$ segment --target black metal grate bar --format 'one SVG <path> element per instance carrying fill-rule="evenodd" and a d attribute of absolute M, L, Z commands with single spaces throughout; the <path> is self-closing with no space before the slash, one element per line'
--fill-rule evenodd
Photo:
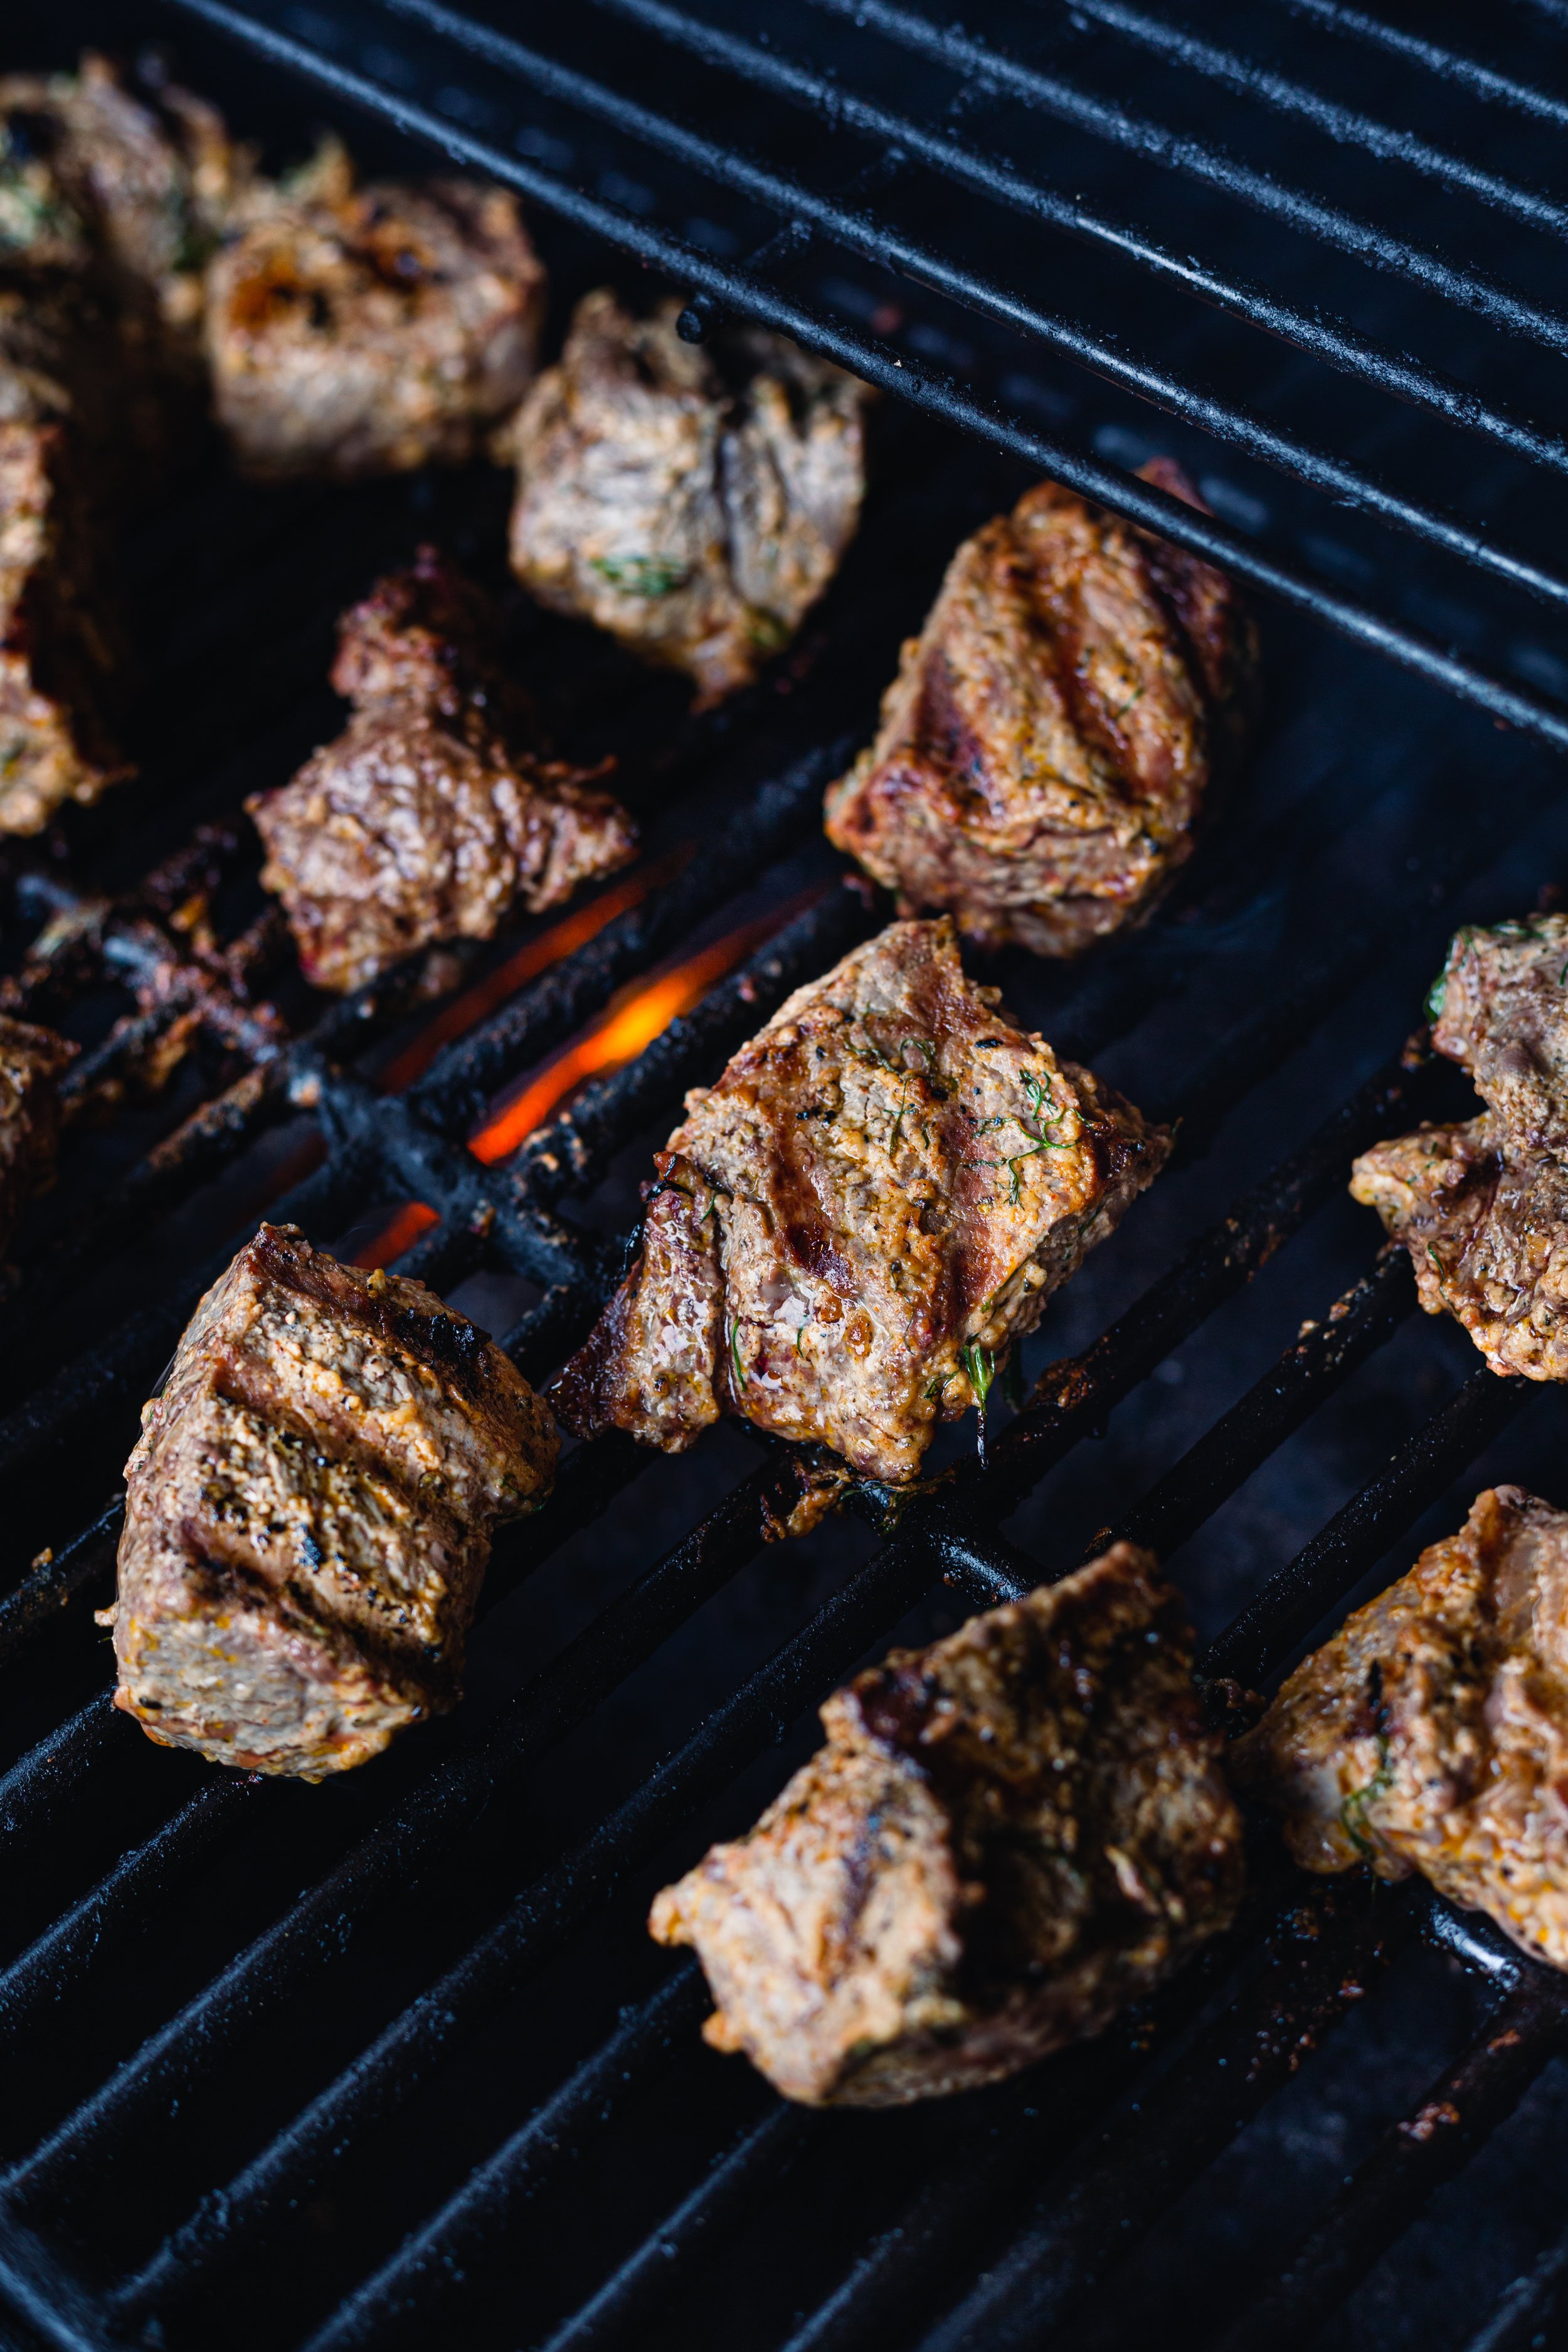
<path fill-rule="evenodd" d="M 1021 64 L 984 42 L 884 0 L 808 0 L 810 5 L 873 26 L 902 45 L 994 86 L 1023 103 L 1249 206 L 1353 258 L 1429 290 L 1510 331 L 1557 351 L 1568 351 L 1568 319 L 1528 302 L 1480 273 L 1457 270 L 1432 254 L 1234 160 L 1222 151 L 1134 115 L 1066 79 Z M 616 6 L 649 5 L 649 0 L 614 0 Z"/>
<path fill-rule="evenodd" d="M 1533 1972 L 1500 2002 L 1472 2045 L 1431 2084 L 1418 2107 L 1391 2128 L 1282 2270 L 1276 2284 L 1225 2334 L 1215 2352 L 1294 2352 L 1306 2345 L 1441 2185 L 1457 2176 L 1476 2148 L 1507 2118 L 1545 2065 L 1562 2049 L 1568 2024 L 1568 1999 L 1561 1983 Z"/>
<path fill-rule="evenodd" d="M 1436 184 L 1463 194 L 1559 237 L 1568 229 L 1568 209 L 1540 192 L 1503 179 L 1407 132 L 1327 100 L 1285 76 L 1255 66 L 1242 57 L 1118 0 L 1073 0 L 1074 12 L 1150 53 L 1173 61 L 1235 91 L 1258 100 L 1275 111 L 1304 121 L 1336 142 L 1357 147 L 1381 160 L 1396 162 Z"/>
<path fill-rule="evenodd" d="M 1482 99 L 1559 125 L 1568 125 L 1568 101 L 1496 70 L 1400 27 L 1340 5 L 1340 0 L 1272 0 L 1287 13 L 1315 22 L 1348 39 L 1360 42 L 1412 63 L 1443 79 L 1453 82 Z"/>
<path fill-rule="evenodd" d="M 889 355 L 887 348 L 762 280 L 750 269 L 721 263 L 699 247 L 613 205 L 589 196 L 556 175 L 493 144 L 366 75 L 352 70 L 216 0 L 172 0 L 174 4 L 238 37 L 275 62 L 387 119 L 409 135 L 434 145 L 747 316 L 767 322 L 879 387 L 986 441 L 1410 668 L 1413 672 L 1560 749 L 1568 747 L 1568 715 L 1554 703 L 1486 671 L 1300 568 L 1264 554 L 1245 536 L 1125 473 L 1024 425 L 964 394 L 945 374 Z M 880 24 L 888 11 L 867 1 L 870 20 Z"/>
<path fill-rule="evenodd" d="M 479 26 L 429 0 L 386 0 L 386 5 L 447 35 L 470 51 L 773 209 L 826 231 L 843 247 L 952 299 L 982 315 L 1053 345 L 1094 372 L 1252 457 L 1549 602 L 1568 603 L 1568 583 L 1497 544 L 1488 535 L 1395 493 L 1354 467 L 1272 427 L 1258 415 L 1196 391 L 1151 362 L 1124 354 L 1115 338 L 1099 336 L 1023 300 L 1016 293 L 805 187 L 679 125 L 503 35 Z M 848 97 L 834 84 L 791 68 L 753 43 L 703 29 L 658 0 L 597 0 L 595 4 L 647 23 L 700 54 L 806 100 L 839 122 L 890 141 L 984 189 L 1025 211 L 1040 214 L 1039 191 L 951 141 L 938 141 L 882 109 Z"/>

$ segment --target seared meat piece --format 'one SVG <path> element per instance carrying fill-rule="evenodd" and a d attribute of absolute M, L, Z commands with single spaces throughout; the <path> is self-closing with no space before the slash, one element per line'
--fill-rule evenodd
<path fill-rule="evenodd" d="M 499 615 L 481 593 L 427 547 L 410 569 L 386 577 L 343 620 L 332 683 L 354 706 L 342 736 L 312 755 L 290 783 L 247 803 L 268 853 L 261 880 L 282 898 L 307 975 L 317 986 L 344 991 L 362 985 L 422 945 L 459 937 L 488 939 L 516 904 L 534 913 L 563 901 L 583 879 L 616 869 L 636 855 L 636 830 L 617 801 L 590 787 L 592 772 L 547 760 L 527 744 L 532 715 L 498 666 Z"/>
<path fill-rule="evenodd" d="M 837 1694 L 820 1711 L 828 1740 L 739 1843 L 715 1847 L 688 1876 L 656 1898 L 649 1926 L 659 1941 L 695 1945 L 718 2006 L 704 2032 L 717 2049 L 744 2052 L 784 2095 L 813 2104 L 882 2105 L 963 2090 L 1005 2075 L 1102 2027 L 1232 1919 L 1243 1881 L 1240 1823 L 1198 1710 L 1184 1606 L 1146 1552 L 1124 1543 L 1059 1583 L 980 1616 L 924 1651 L 899 1652 Z"/>
<path fill-rule="evenodd" d="M 52 1181 L 59 1137 L 60 1111 L 56 1081 L 76 1053 L 75 1046 L 50 1031 L 0 1013 L 0 1255 L 7 1249 L 26 1201 Z"/>
<path fill-rule="evenodd" d="M 1410 1572 L 1352 1616 L 1337 1636 L 1291 1674 L 1262 1721 L 1229 1751 L 1237 1783 L 1281 1812 L 1289 1850 L 1303 1868 L 1329 1874 L 1364 1861 L 1387 1880 L 1419 1872 L 1458 1905 L 1484 1910 L 1531 1955 L 1568 1969 L 1568 1513 L 1506 1486 L 1479 1495 L 1461 1532 L 1427 1548 Z"/>
<path fill-rule="evenodd" d="M 200 318 L 202 264 L 246 159 L 230 146 L 220 115 L 189 93 L 170 88 L 160 115 L 129 93 L 107 59 L 88 54 L 78 75 L 15 75 L 0 78 L 0 258 L 21 258 L 30 267 L 106 261 L 121 304 L 150 296 L 155 315 L 176 335 L 189 337 Z"/>
<path fill-rule="evenodd" d="M 319 474 L 345 478 L 415 467 L 428 461 L 460 463 L 474 456 L 489 428 L 516 406 L 532 376 L 545 277 L 508 192 L 456 179 L 413 186 L 386 182 L 355 189 L 346 154 L 334 147 L 314 172 L 247 207 L 235 237 L 211 261 L 206 279 L 206 343 L 217 415 L 244 469 L 262 478 Z"/>
<path fill-rule="evenodd" d="M 1248 722 L 1256 667 L 1256 635 L 1238 595 L 1221 573 L 1047 481 L 959 548 L 921 636 L 906 643 L 876 740 L 826 796 L 828 836 L 900 898 L 901 911 L 949 908 L 966 934 L 993 946 L 1014 941 L 1045 956 L 1072 956 L 1099 937 L 1144 917 L 1191 852 L 1204 806 L 1237 760 Z M 1156 460 L 1145 476 L 1194 505 L 1203 503 L 1175 466 Z"/>
<path fill-rule="evenodd" d="M 688 1094 L 686 1119 L 657 1159 L 639 1261 L 552 1394 L 559 1418 L 580 1436 L 615 1424 L 667 1451 L 680 1451 L 725 1410 L 789 1438 L 826 1441 L 863 1475 L 900 1481 L 915 1477 L 936 1423 L 979 1402 L 1015 1338 L 1035 1328 L 1047 1300 L 1160 1170 L 1171 1139 L 1085 1068 L 1063 1063 L 964 976 L 951 920 L 896 924 L 791 998 L 710 1088 Z"/>
<path fill-rule="evenodd" d="M 1509 1145 L 1497 1119 L 1489 1113 L 1465 1125 L 1425 1126 L 1414 1134 L 1374 1147 L 1354 1163 L 1351 1191 L 1356 1201 L 1377 1210 L 1391 1235 L 1409 1249 L 1421 1304 L 1432 1315 L 1447 1310 L 1467 1329 L 1495 1371 L 1544 1381 L 1568 1380 L 1568 1162 L 1550 1153 Z"/>
<path fill-rule="evenodd" d="M 0 833 L 36 834 L 68 800 L 89 803 L 131 771 L 113 747 L 100 713 L 119 666 L 119 650 L 96 594 L 97 551 L 84 493 L 74 468 L 75 440 L 66 422 L 21 416 L 0 421 Z M 16 386 L 5 369 L 5 298 L 0 295 L 0 404 Z"/>
<path fill-rule="evenodd" d="M 198 1307 L 127 1466 L 128 1502 L 114 1623 L 120 1685 L 114 1699 L 160 1743 L 192 1748 L 216 1762 L 313 1780 L 368 1760 L 405 1726 L 456 1703 L 469 1626 L 497 1523 L 535 1507 L 552 1486 L 558 1443 L 546 1412 L 500 1349 L 420 1283 L 339 1265 L 292 1228 L 264 1225 Z"/>
<path fill-rule="evenodd" d="M 1489 1109 L 1468 1123 L 1435 1127 L 1373 1147 L 1354 1163 L 1352 1196 L 1378 1211 L 1389 1233 L 1409 1249 L 1424 1309 L 1454 1314 L 1497 1371 L 1540 1380 L 1568 1379 L 1568 917 L 1545 915 L 1458 933 L 1429 1000 L 1435 1047 L 1467 1069 Z"/>
<path fill-rule="evenodd" d="M 37 833 L 66 801 L 88 802 L 130 771 L 112 747 L 104 715 L 121 656 L 99 576 L 102 524 L 170 454 L 199 415 L 200 267 L 214 213 L 242 169 L 215 112 L 184 92 L 168 89 L 160 117 L 131 97 L 101 58 L 86 58 L 79 75 L 0 77 L 0 832 Z"/>
<path fill-rule="evenodd" d="M 1434 1048 L 1465 1068 L 1491 1113 L 1498 1134 L 1509 1148 L 1568 1151 L 1568 990 L 1563 983 L 1568 960 L 1568 915 L 1544 914 L 1485 929 L 1468 927 L 1458 932 L 1429 999 Z"/>
<path fill-rule="evenodd" d="M 510 435 L 520 463 L 510 557 L 518 575 L 546 605 L 588 618 L 652 659 L 688 670 L 709 704 L 752 680 L 766 659 L 789 642 L 805 614 L 828 585 L 858 523 L 864 483 L 863 416 L 868 388 L 775 334 L 743 329 L 722 338 L 714 355 L 680 341 L 674 325 L 682 305 L 672 299 L 639 321 L 603 289 L 579 304 L 559 364 L 542 374 Z"/>

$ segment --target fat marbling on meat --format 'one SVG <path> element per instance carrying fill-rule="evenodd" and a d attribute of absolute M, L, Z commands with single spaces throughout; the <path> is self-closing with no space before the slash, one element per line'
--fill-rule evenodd
<path fill-rule="evenodd" d="M 419 947 L 460 937 L 488 939 L 515 906 L 535 913 L 562 903 L 583 880 L 616 869 L 636 854 L 637 832 L 616 799 L 592 787 L 591 773 L 546 758 L 538 751 L 535 718 L 501 664 L 500 614 L 486 595 L 429 547 L 411 567 L 385 577 L 343 620 L 332 683 L 353 707 L 343 734 L 313 754 L 291 782 L 247 803 L 268 854 L 261 881 L 282 898 L 307 976 L 319 986 L 343 992 L 363 984 Z"/>
<path fill-rule="evenodd" d="M 263 1226 L 197 1307 L 127 1465 L 127 1508 L 113 1623 L 120 1681 L 114 1700 L 162 1744 L 191 1748 L 216 1762 L 313 1780 L 368 1760 L 402 1728 L 455 1703 L 466 1641 L 497 1524 L 536 1507 L 552 1486 L 559 1442 L 543 1407 L 497 1346 L 417 1281 L 338 1265 L 290 1227 Z"/>
<path fill-rule="evenodd" d="M 1009 2074 L 1103 2026 L 1231 1920 L 1243 1879 L 1240 1824 L 1198 1707 L 1184 1606 L 1146 1552 L 1123 1542 L 1075 1575 L 983 1615 L 924 1650 L 898 1652 L 837 1693 L 821 1710 L 827 1740 L 742 1840 L 721 1846 L 654 1903 L 650 1927 L 661 1942 L 695 1945 L 717 2005 L 705 2034 L 720 2051 L 743 2051 L 784 2095 L 811 2104 L 883 2105 L 970 2088 Z"/>
<path fill-rule="evenodd" d="M 516 407 L 533 375 L 545 278 L 510 192 L 463 180 L 357 184 L 344 150 L 329 142 L 312 167 L 289 182 L 259 187 L 236 211 L 226 239 L 205 272 L 205 344 L 216 414 L 241 468 L 261 478 L 320 475 L 346 478 L 470 459 L 493 426 Z"/>
<path fill-rule="evenodd" d="M 749 682 L 787 642 L 830 582 L 858 520 L 864 481 L 864 385 L 780 336 L 743 328 L 719 338 L 713 352 L 684 342 L 676 331 L 679 300 L 637 320 L 603 289 L 579 304 L 559 363 L 542 373 L 508 436 L 520 464 L 510 552 L 516 573 L 543 604 L 587 618 L 654 660 L 689 671 L 708 703 Z"/>
<path fill-rule="evenodd" d="M 1357 1200 L 1377 1210 L 1391 1235 L 1408 1248 L 1422 1304 L 1430 1314 L 1447 1310 L 1461 1323 L 1496 1371 L 1543 1381 L 1568 1377 L 1568 917 L 1546 914 L 1458 933 L 1429 1002 L 1433 1045 L 1468 1071 L 1486 1108 L 1466 1123 L 1432 1125 L 1371 1149 L 1355 1162 L 1351 1190 Z"/>
<path fill-rule="evenodd" d="M 1262 1721 L 1229 1751 L 1236 1785 L 1280 1812 L 1289 1851 L 1303 1868 L 1331 1874 L 1363 1862 L 1387 1880 L 1419 1872 L 1456 1904 L 1484 1911 L 1531 1956 L 1568 1969 L 1568 1514 L 1514 1486 L 1482 1492 L 1461 1531 L 1427 1548 L 1410 1572 L 1352 1616 L 1339 1633 L 1290 1675 Z"/>
<path fill-rule="evenodd" d="M 899 1481 L 915 1477 L 937 1423 L 979 1402 L 1013 1341 L 1037 1325 L 1047 1298 L 1114 1226 L 1166 1158 L 1171 1139 L 1089 1071 L 1058 1057 L 964 975 L 952 920 L 897 923 L 795 994 L 730 1063 L 716 1086 L 687 1096 L 687 1117 L 658 1157 L 639 1258 L 597 1327 L 551 1391 L 559 1418 L 580 1436 L 616 1424 L 646 1443 L 679 1452 L 724 1411 L 789 1438 L 825 1442 L 861 1474 Z"/>
<path fill-rule="evenodd" d="M 1047 480 L 1026 493 L 1009 515 L 994 517 L 957 551 L 921 635 L 906 643 L 875 741 L 826 795 L 828 836 L 900 898 L 901 912 L 950 908 L 966 934 L 993 947 L 1013 941 L 1045 956 L 1072 956 L 1097 938 L 1145 917 L 1193 850 L 1200 823 L 1236 763 L 1249 723 L 1256 669 L 1255 631 L 1235 588 L 1215 570 Z M 1162 488 L 1202 505 L 1179 468 L 1161 460 L 1143 470 Z"/>

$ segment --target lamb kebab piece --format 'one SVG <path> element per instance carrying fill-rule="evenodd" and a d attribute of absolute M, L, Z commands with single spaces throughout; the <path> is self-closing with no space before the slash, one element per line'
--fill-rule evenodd
<path fill-rule="evenodd" d="M 1257 668 L 1256 634 L 1236 589 L 1212 567 L 1047 481 L 959 548 L 921 635 L 906 644 L 874 743 L 826 795 L 828 836 L 900 898 L 901 912 L 951 908 L 965 934 L 994 947 L 1014 941 L 1045 956 L 1073 956 L 1098 938 L 1145 918 L 1193 850 L 1200 824 L 1237 761 L 1250 723 Z M 1203 503 L 1178 467 L 1162 459 L 1142 469 L 1147 478 L 1193 505 Z"/>
<path fill-rule="evenodd" d="M 172 128 L 131 97 L 102 61 L 86 58 L 81 74 L 0 78 L 0 832 L 36 834 L 68 802 L 89 803 L 131 771 L 115 748 L 109 722 L 125 661 L 103 583 L 106 520 L 126 504 L 126 489 L 165 453 L 174 417 L 193 413 L 195 381 L 190 302 L 200 299 L 200 276 L 189 258 L 197 200 L 191 164 Z M 182 102 L 220 143 L 222 127 L 192 100 Z"/>
<path fill-rule="evenodd" d="M 488 598 L 433 549 L 422 548 L 413 566 L 386 577 L 343 619 L 331 683 L 353 706 L 344 733 L 314 754 L 289 783 L 247 803 L 268 853 L 262 883 L 282 898 L 307 977 L 321 988 L 350 991 L 424 945 L 461 937 L 489 939 L 516 905 L 534 913 L 563 902 L 583 880 L 615 870 L 636 855 L 637 831 L 616 800 L 590 787 L 594 774 L 542 757 L 531 709 L 500 667 L 500 617 Z"/>
<path fill-rule="evenodd" d="M 1260 1723 L 1229 1751 L 1236 1783 L 1282 1814 L 1286 1842 L 1302 1868 L 1330 1874 L 1366 1862 L 1380 1878 L 1401 1880 L 1417 1870 L 1455 1904 L 1484 1911 L 1531 1957 L 1568 1967 L 1568 1514 L 1514 1486 L 1482 1492 L 1461 1531 L 1427 1548 L 1410 1572 L 1351 1617 L 1339 1634 L 1293 1672 Z"/>
<path fill-rule="evenodd" d="M 579 303 L 559 364 L 542 373 L 509 435 L 520 468 L 510 535 L 513 569 L 542 604 L 591 620 L 650 658 L 689 671 L 708 705 L 746 683 L 785 645 L 829 583 L 858 523 L 864 485 L 865 385 L 773 333 L 742 328 L 700 349 L 679 340 L 675 299 L 638 320 L 603 289 Z"/>
<path fill-rule="evenodd" d="M 789 1438 L 823 1441 L 862 1475 L 901 1482 L 915 1477 L 937 1423 L 981 1404 L 1014 1339 L 1035 1328 L 1047 1300 L 1159 1171 L 1172 1139 L 1087 1070 L 1058 1057 L 964 975 L 951 919 L 896 924 L 790 998 L 712 1087 L 687 1095 L 687 1116 L 656 1160 L 640 1255 L 599 1324 L 551 1391 L 557 1416 L 578 1436 L 619 1425 L 645 1443 L 679 1453 L 725 1411 Z"/>
<path fill-rule="evenodd" d="M 538 1507 L 552 1486 L 559 1441 L 543 1408 L 498 1346 L 418 1282 L 338 1265 L 291 1227 L 263 1226 L 197 1307 L 126 1468 L 128 1496 L 113 1622 L 120 1680 L 114 1700 L 162 1744 L 191 1748 L 216 1762 L 314 1780 L 368 1760 L 408 1725 L 452 1706 L 459 1695 L 464 1647 L 497 1525 Z"/>
<path fill-rule="evenodd" d="M 1568 1377 L 1568 917 L 1542 915 L 1458 933 L 1429 1001 L 1434 1047 L 1466 1068 L 1487 1108 L 1479 1118 L 1459 1124 L 1425 1125 L 1415 1133 L 1374 1147 L 1355 1161 L 1351 1190 L 1356 1200 L 1377 1210 L 1391 1235 L 1408 1248 L 1424 1309 L 1454 1314 L 1496 1371 L 1545 1381 Z"/>
<path fill-rule="evenodd" d="M 57 1081 L 76 1054 L 76 1046 L 49 1030 L 0 1013 L 0 1256 L 8 1248 L 28 1199 L 52 1183 L 60 1132 L 60 1108 Z"/>
<path fill-rule="evenodd" d="M 924 1650 L 899 1652 L 837 1693 L 820 1711 L 828 1740 L 742 1840 L 721 1847 L 655 1900 L 649 1927 L 658 1941 L 695 1946 L 718 2007 L 703 2031 L 716 2049 L 744 2052 L 784 2095 L 811 2105 L 886 2105 L 968 2089 L 1011 2074 L 1104 2025 L 1230 1922 L 1242 1889 L 1241 1827 L 1196 1700 L 1184 1606 L 1146 1552 L 1122 1542 L 1077 1574 L 981 1616 Z"/>
<path fill-rule="evenodd" d="M 533 375 L 545 278 L 509 192 L 461 180 L 357 185 L 346 152 L 334 141 L 293 181 L 254 189 L 205 274 L 205 343 L 216 413 L 242 469 L 261 478 L 321 475 L 347 478 L 469 459 L 492 426 L 515 408 Z"/>

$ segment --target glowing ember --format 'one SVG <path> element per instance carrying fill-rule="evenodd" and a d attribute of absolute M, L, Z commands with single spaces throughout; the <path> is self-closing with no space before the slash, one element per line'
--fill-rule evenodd
<path fill-rule="evenodd" d="M 632 874 L 525 943 L 514 955 L 446 1007 L 386 1067 L 380 1080 L 384 1091 L 394 1092 L 410 1085 L 424 1073 L 441 1045 L 469 1029 L 522 985 L 585 944 L 616 917 L 640 902 L 653 889 L 673 878 L 689 858 L 696 845 L 689 842 Z"/>
<path fill-rule="evenodd" d="M 820 887 L 793 898 L 667 972 L 626 989 L 579 1039 L 555 1056 L 469 1140 L 469 1150 L 487 1165 L 506 1158 L 586 1079 L 609 1074 L 629 1063 L 710 989 L 821 893 Z"/>
<path fill-rule="evenodd" d="M 421 1235 L 439 1222 L 437 1211 L 422 1202 L 407 1202 L 395 1212 L 380 1234 L 356 1251 L 351 1262 L 361 1269 L 372 1270 L 387 1265 L 409 1249 Z"/>

